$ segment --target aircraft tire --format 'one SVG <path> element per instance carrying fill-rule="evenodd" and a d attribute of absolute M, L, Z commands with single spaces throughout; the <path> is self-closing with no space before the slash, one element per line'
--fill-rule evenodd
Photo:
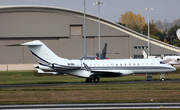
<path fill-rule="evenodd" d="M 163 79 L 162 77 L 161 81 L 165 81 L 164 77 Z"/>
<path fill-rule="evenodd" d="M 100 79 L 97 77 L 96 76 L 93 80 L 94 83 L 98 83 Z"/>
<path fill-rule="evenodd" d="M 86 83 L 91 83 L 92 82 L 92 78 L 86 78 Z"/>

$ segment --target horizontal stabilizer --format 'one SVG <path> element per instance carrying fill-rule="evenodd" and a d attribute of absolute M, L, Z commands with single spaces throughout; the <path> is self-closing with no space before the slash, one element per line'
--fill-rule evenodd
<path fill-rule="evenodd" d="M 7 46 L 36 46 L 44 44 L 43 43 L 37 40 L 35 40 L 35 41 L 23 43 L 24 44 L 18 44 L 6 45 Z"/>
<path fill-rule="evenodd" d="M 116 53 L 106 52 L 106 54 L 119 54 L 121 53 Z"/>
<path fill-rule="evenodd" d="M 13 44 L 11 45 L 4 45 L 7 46 L 23 46 L 20 44 Z"/>
<path fill-rule="evenodd" d="M 36 41 L 28 42 L 21 44 L 23 46 L 34 46 L 43 45 L 43 43 L 38 40 L 34 40 Z"/>

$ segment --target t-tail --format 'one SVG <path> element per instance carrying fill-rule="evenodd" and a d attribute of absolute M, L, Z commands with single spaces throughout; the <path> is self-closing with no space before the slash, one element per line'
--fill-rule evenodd
<path fill-rule="evenodd" d="M 34 40 L 36 41 L 28 42 L 21 44 L 20 45 L 24 46 L 28 46 L 28 47 L 32 53 L 36 58 L 38 60 L 39 64 L 44 65 L 48 65 L 53 64 L 60 61 L 64 60 L 68 60 L 63 58 L 62 58 L 58 56 L 53 52 L 42 42 L 38 40 Z"/>
<path fill-rule="evenodd" d="M 106 59 L 107 47 L 107 43 L 105 43 L 104 47 L 101 54 L 100 55 L 101 55 L 101 59 Z M 99 52 L 97 52 L 96 55 L 99 59 L 99 53 Z"/>
<path fill-rule="evenodd" d="M 143 57 L 144 59 L 148 58 L 148 57 L 145 51 L 142 50 Z"/>

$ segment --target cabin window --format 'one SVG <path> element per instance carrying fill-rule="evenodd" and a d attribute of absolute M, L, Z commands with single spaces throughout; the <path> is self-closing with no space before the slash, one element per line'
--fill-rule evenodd
<path fill-rule="evenodd" d="M 141 64 L 144 65 L 144 63 Z"/>
<path fill-rule="evenodd" d="M 95 63 L 94 66 L 95 67 L 96 67 Z"/>
<path fill-rule="evenodd" d="M 138 67 L 140 65 L 138 62 Z"/>
<path fill-rule="evenodd" d="M 118 66 L 118 64 L 115 65 Z"/>
<path fill-rule="evenodd" d="M 145 64 L 148 65 L 148 63 Z"/>
<path fill-rule="evenodd" d="M 100 66 L 100 64 L 97 65 Z"/>
<path fill-rule="evenodd" d="M 131 64 L 128 65 L 131 66 Z"/>
<path fill-rule="evenodd" d="M 108 64 L 107 65 L 108 67 Z"/>
<path fill-rule="evenodd" d="M 135 62 L 133 65 L 135 66 Z"/>
<path fill-rule="evenodd" d="M 165 62 L 164 61 L 160 61 L 160 64 L 165 64 Z"/>
<path fill-rule="evenodd" d="M 122 66 L 122 64 L 119 65 Z"/>
<path fill-rule="evenodd" d="M 91 63 L 90 66 L 91 68 Z"/>
<path fill-rule="evenodd" d="M 153 65 L 153 63 L 150 64 Z"/>
<path fill-rule="evenodd" d="M 125 65 L 126 67 L 126 64 Z"/>

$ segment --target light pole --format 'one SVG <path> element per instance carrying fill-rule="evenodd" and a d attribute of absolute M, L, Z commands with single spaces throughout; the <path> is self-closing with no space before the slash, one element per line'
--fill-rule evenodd
<path fill-rule="evenodd" d="M 86 1 L 84 0 L 84 58 L 86 61 Z"/>
<path fill-rule="evenodd" d="M 146 7 L 148 8 L 144 9 L 148 11 L 148 56 L 150 56 L 150 45 L 149 32 L 149 10 L 154 10 L 152 8 Z"/>
<path fill-rule="evenodd" d="M 101 55 L 100 46 L 100 4 L 105 4 L 99 0 L 100 1 L 98 1 L 92 4 L 97 5 L 98 5 L 98 16 L 99 14 L 98 21 L 98 25 L 99 39 L 99 59 L 101 59 Z"/>
<path fill-rule="evenodd" d="M 171 45 L 173 45 L 172 38 L 174 38 L 174 36 L 171 36 Z"/>

